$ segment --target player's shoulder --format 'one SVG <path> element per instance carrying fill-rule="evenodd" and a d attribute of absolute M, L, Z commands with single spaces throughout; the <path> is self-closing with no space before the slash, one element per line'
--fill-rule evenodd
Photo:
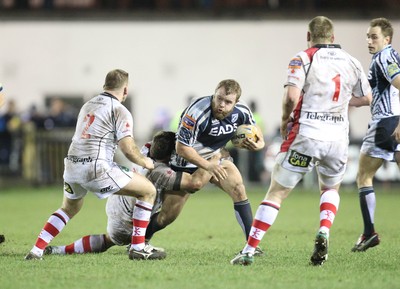
<path fill-rule="evenodd" d="M 205 96 L 197 99 L 190 104 L 185 111 L 183 117 L 189 117 L 192 119 L 196 120 L 200 118 L 203 118 L 204 115 L 212 113 L 211 112 L 211 104 L 212 96 Z"/>
<path fill-rule="evenodd" d="M 383 64 L 387 64 L 393 62 L 393 60 L 398 61 L 399 59 L 399 55 L 397 51 L 390 45 L 389 45 L 382 50 L 375 54 L 374 57 L 376 60 Z"/>

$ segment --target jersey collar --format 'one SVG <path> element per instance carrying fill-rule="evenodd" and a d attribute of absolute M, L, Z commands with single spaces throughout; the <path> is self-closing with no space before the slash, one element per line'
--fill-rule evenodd
<path fill-rule="evenodd" d="M 338 44 L 317 44 L 312 47 L 319 48 L 340 48 L 342 47 Z"/>

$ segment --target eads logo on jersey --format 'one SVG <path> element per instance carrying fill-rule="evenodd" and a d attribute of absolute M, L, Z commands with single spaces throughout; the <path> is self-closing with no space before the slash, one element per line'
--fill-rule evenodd
<path fill-rule="evenodd" d="M 213 136 L 217 136 L 221 135 L 230 134 L 237 130 L 237 125 L 236 121 L 238 120 L 238 115 L 239 114 L 235 113 L 231 115 L 231 122 L 233 123 L 226 124 L 225 125 L 223 121 L 221 124 L 221 121 L 212 121 L 212 126 L 208 135 Z"/>

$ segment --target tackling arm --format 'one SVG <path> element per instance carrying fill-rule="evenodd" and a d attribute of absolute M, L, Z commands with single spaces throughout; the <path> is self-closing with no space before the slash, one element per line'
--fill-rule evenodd
<path fill-rule="evenodd" d="M 372 93 L 370 93 L 364 96 L 360 97 L 351 96 L 353 97 L 350 99 L 349 106 L 359 107 L 364 106 L 368 106 L 371 104 L 372 98 Z"/>
<path fill-rule="evenodd" d="M 122 139 L 121 139 L 118 144 L 121 149 L 123 153 L 128 159 L 128 160 L 141 166 L 148 169 L 154 169 L 154 165 L 153 161 L 149 158 L 141 154 L 140 151 L 132 137 L 126 137 Z"/>

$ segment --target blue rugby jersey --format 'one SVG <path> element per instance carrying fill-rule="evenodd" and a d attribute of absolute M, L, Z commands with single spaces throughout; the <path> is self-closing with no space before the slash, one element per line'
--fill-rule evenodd
<path fill-rule="evenodd" d="M 213 118 L 211 104 L 213 96 L 206 96 L 197 99 L 188 106 L 182 113 L 177 132 L 177 141 L 187 146 L 193 147 L 199 155 L 208 160 L 230 141 L 239 125 L 246 124 L 250 124 L 255 125 L 255 121 L 252 113 L 248 106 L 244 103 L 239 101 L 235 106 L 232 113 L 222 120 Z M 185 168 L 195 168 L 196 166 L 188 162 L 183 158 L 175 153 L 172 158 L 171 164 L 176 167 Z"/>
<path fill-rule="evenodd" d="M 373 100 L 372 98 L 371 109 L 372 119 L 379 119 L 400 114 L 399 90 L 391 85 L 392 80 L 398 75 L 400 74 L 400 55 L 393 49 L 391 45 L 388 45 L 381 51 L 373 55 L 369 69 L 368 78 L 372 90 Z"/>

